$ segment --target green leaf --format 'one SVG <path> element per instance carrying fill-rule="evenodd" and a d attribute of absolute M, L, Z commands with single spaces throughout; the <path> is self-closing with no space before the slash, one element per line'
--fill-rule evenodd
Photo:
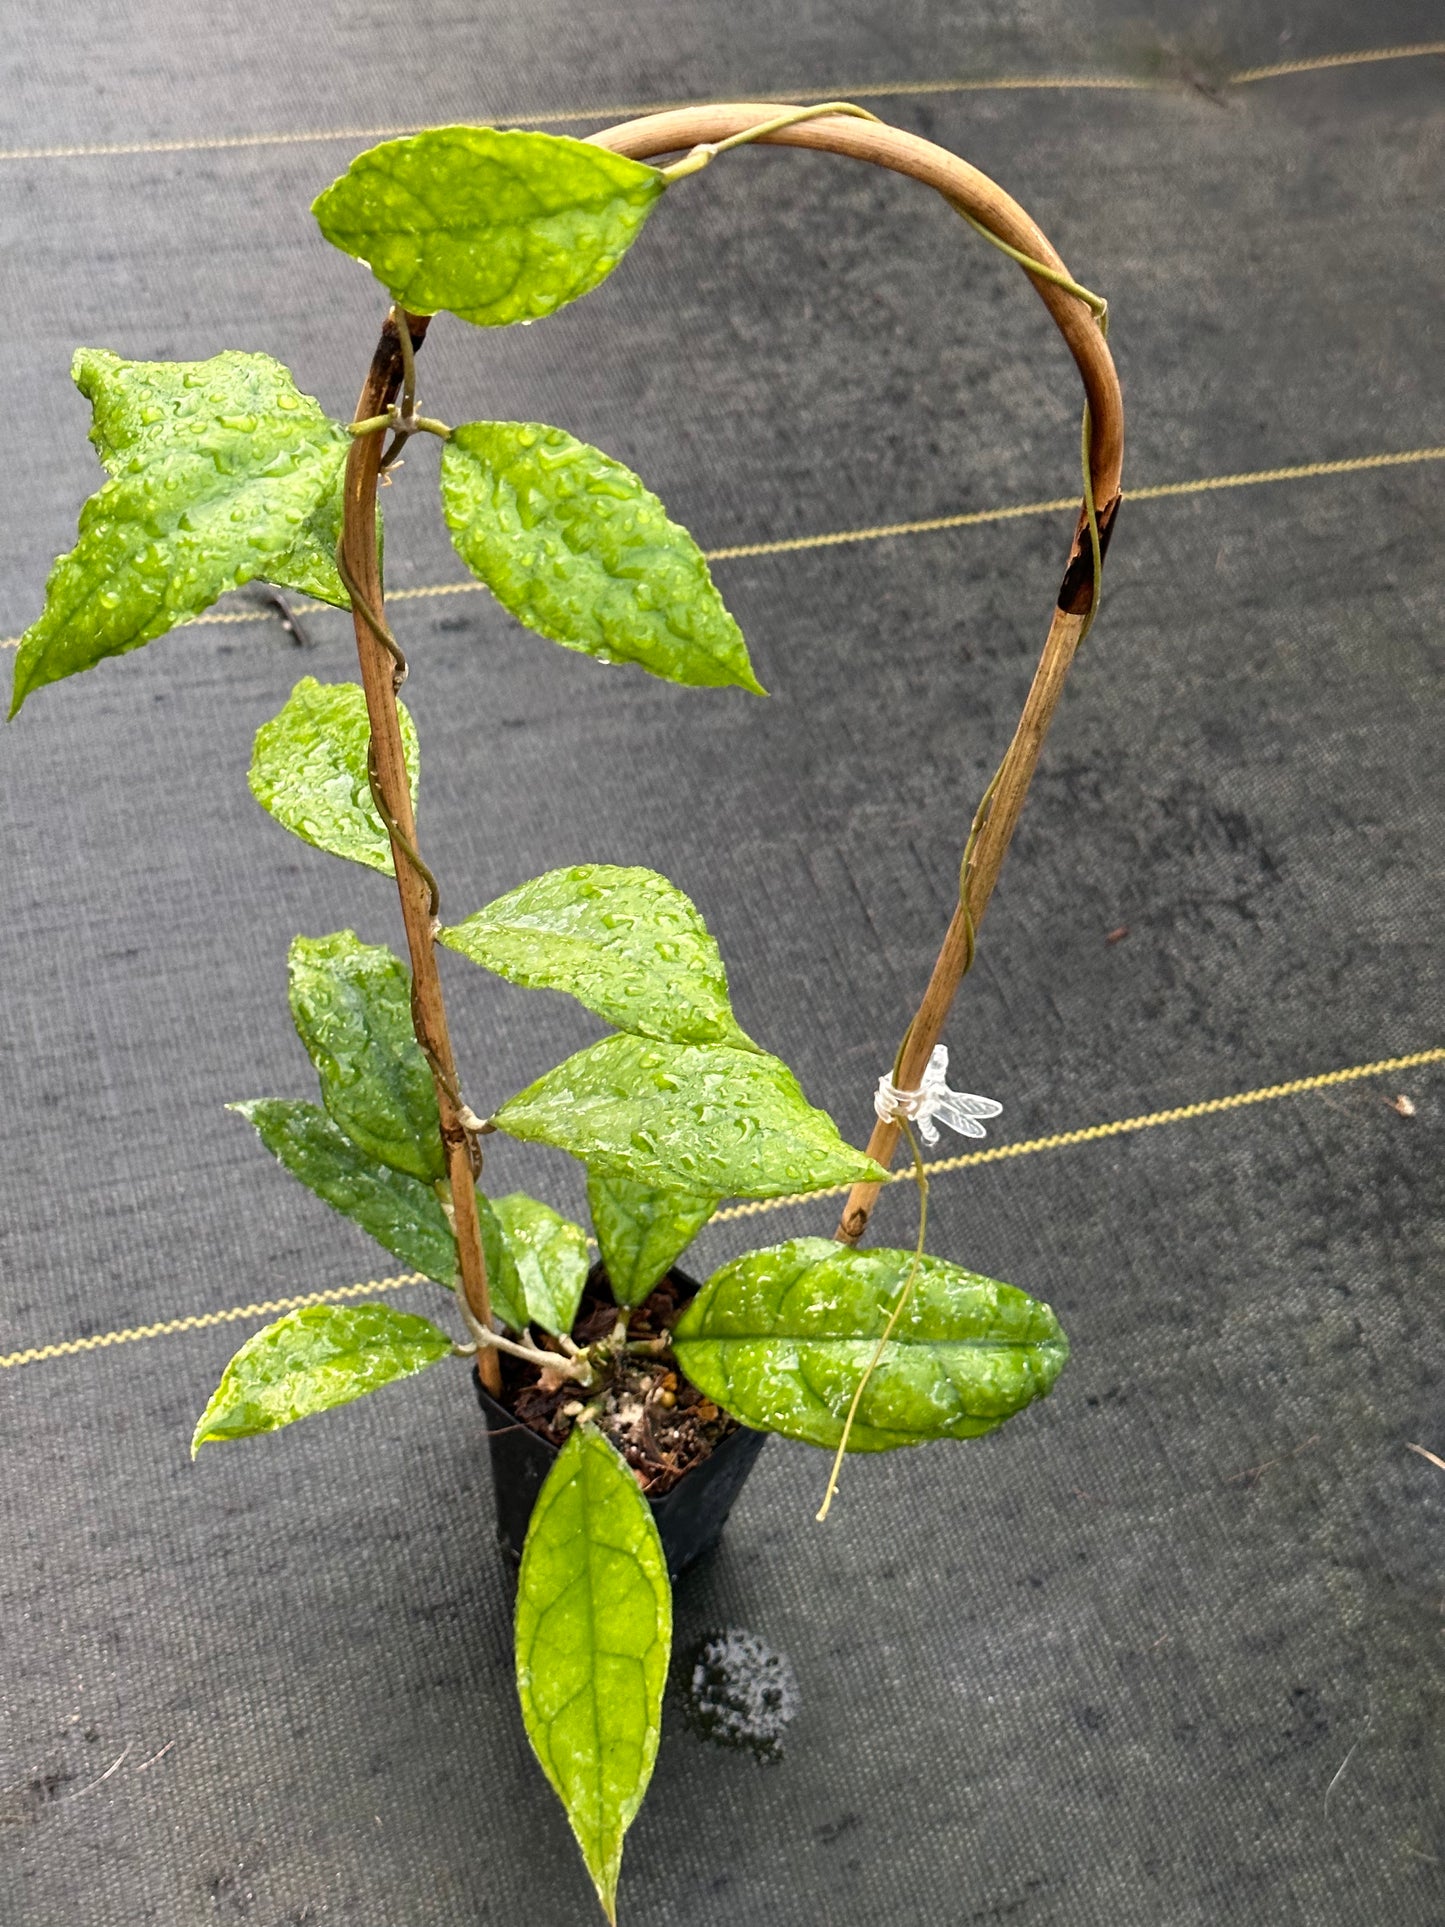
<path fill-rule="evenodd" d="M 440 1202 L 430 1187 L 369 1157 L 317 1105 L 285 1100 L 254 1100 L 229 1106 L 251 1122 L 270 1152 L 307 1187 L 353 1221 L 404 1264 L 448 1287 L 456 1286 L 457 1266 L 454 1236 Z"/>
<path fill-rule="evenodd" d="M 586 1185 L 589 1207 L 611 1289 L 618 1304 L 629 1307 L 641 1304 L 716 1211 L 720 1198 L 665 1190 L 589 1171 Z"/>
<path fill-rule="evenodd" d="M 366 945 L 349 930 L 316 939 L 296 937 L 288 954 L 290 1005 L 296 1029 L 320 1078 L 322 1101 L 331 1118 L 364 1154 L 424 1183 L 434 1184 L 448 1175 L 433 1076 L 412 1030 L 410 971 L 387 947 Z"/>
<path fill-rule="evenodd" d="M 228 351 L 202 363 L 128 362 L 106 351 L 81 349 L 73 357 L 71 376 L 94 409 L 89 436 L 107 473 L 115 479 L 146 472 L 157 459 L 168 465 L 177 447 L 177 423 L 182 443 L 207 433 L 208 409 L 217 414 L 213 429 L 264 433 L 264 412 L 288 439 L 299 418 L 308 435 L 327 430 L 342 458 L 340 464 L 327 464 L 329 479 L 296 529 L 293 545 L 272 564 L 266 579 L 345 609 L 351 604 L 336 567 L 335 552 L 342 528 L 343 472 L 351 438 L 322 412 L 313 398 L 298 393 L 288 370 L 269 356 Z M 236 415 L 253 409 L 257 412 L 256 430 L 248 430 Z M 210 383 L 208 394 L 198 400 L 195 391 Z M 213 450 L 223 459 L 228 449 Z"/>
<path fill-rule="evenodd" d="M 270 356 L 227 351 L 201 363 L 131 363 L 102 350 L 79 350 L 73 360 L 72 377 L 94 407 L 93 439 L 112 478 L 83 506 L 77 547 L 57 561 L 48 580 L 44 613 L 22 638 L 16 660 L 11 715 L 33 690 L 142 645 L 208 608 L 223 592 L 260 577 L 345 605 L 345 594 L 325 551 L 338 532 L 341 479 L 350 439 Z"/>
<path fill-rule="evenodd" d="M 618 1029 L 678 1043 L 719 1043 L 747 1049 L 756 1048 L 737 1023 L 730 1006 L 726 973 L 716 945 L 692 901 L 660 874 L 647 869 L 588 864 L 548 872 L 507 893 L 460 924 L 438 932 L 440 941 L 516 985 L 565 991 Z"/>
<path fill-rule="evenodd" d="M 664 185 L 659 170 L 581 141 L 535 132 L 458 124 L 383 143 L 363 153 L 312 204 L 321 232 L 334 246 L 364 261 L 404 308 L 417 315 L 446 309 L 477 325 L 503 325 L 547 315 L 601 283 L 633 242 Z"/>
<path fill-rule="evenodd" d="M 674 1349 L 691 1381 L 744 1424 L 823 1447 L 837 1447 L 850 1404 L 915 1261 L 912 1251 L 846 1248 L 820 1238 L 802 1238 L 748 1254 L 717 1271 L 685 1310 L 674 1331 Z M 1068 1343 L 1051 1309 L 1015 1288 L 924 1256 L 909 1301 L 866 1386 L 848 1443 L 851 1451 L 879 1451 L 932 1439 L 972 1437 L 992 1430 L 1034 1399 L 1047 1394 L 1068 1356 Z"/>
<path fill-rule="evenodd" d="M 297 683 L 279 714 L 257 732 L 248 780 L 254 797 L 275 820 L 313 846 L 388 874 L 395 874 L 390 840 L 371 797 L 367 773 L 369 726 L 364 691 L 355 683 L 322 684 L 308 676 Z M 414 808 L 419 782 L 419 753 L 415 727 L 408 711 L 398 702 L 402 738 Z"/>
<path fill-rule="evenodd" d="M 505 1235 L 490 1200 L 479 1189 L 476 1194 L 481 1237 L 492 1313 L 506 1326 L 519 1333 L 525 1331 L 528 1322 L 525 1302 L 518 1291 L 515 1271 L 507 1262 Z"/>
<path fill-rule="evenodd" d="M 579 1052 L 503 1105 L 493 1118 L 498 1127 L 518 1139 L 548 1143 L 571 1153 L 598 1174 L 664 1189 L 728 1196 L 768 1197 L 886 1179 L 886 1171 L 842 1140 L 827 1114 L 810 1106 L 789 1068 L 767 1053 L 716 1046 L 679 1046 L 618 1034 Z"/>
<path fill-rule="evenodd" d="M 607 1916 L 613 1922 L 624 1835 L 642 1802 L 656 1759 L 672 1630 L 672 1604 L 665 1559 L 650 1507 L 618 1452 L 595 1431 L 574 1430 L 550 1472 L 532 1514 L 519 1574 L 516 1614 L 517 1681 L 524 1723 L 539 1762 L 562 1802 Z"/>
<path fill-rule="evenodd" d="M 452 1351 L 450 1337 L 425 1319 L 375 1302 L 351 1306 L 314 1305 L 298 1310 L 253 1335 L 232 1358 L 195 1430 L 191 1447 L 193 1460 L 202 1444 L 269 1432 L 320 1411 L 350 1402 L 402 1377 L 412 1376 Z"/>
<path fill-rule="evenodd" d="M 350 598 L 337 569 L 336 552 L 342 529 L 346 448 L 342 448 L 342 461 L 337 465 L 329 488 L 318 496 L 301 526 L 296 544 L 282 561 L 260 572 L 263 579 L 282 589 L 290 589 L 340 609 L 350 610 Z M 378 559 L 383 551 L 383 516 L 378 509 L 376 535 Z"/>
<path fill-rule="evenodd" d="M 521 1320 L 506 1319 L 520 1330 L 529 1321 L 556 1335 L 571 1333 L 589 1268 L 587 1240 L 583 1228 L 564 1218 L 545 1204 L 519 1192 L 491 1200 L 491 1207 L 504 1241 L 501 1263 L 502 1296 L 508 1306 L 526 1310 Z"/>
<path fill-rule="evenodd" d="M 761 695 L 741 631 L 721 600 L 699 547 L 628 468 L 559 429 L 536 423 L 476 422 L 457 428 L 443 448 L 440 478 L 444 511 L 455 546 L 467 566 L 520 622 L 550 639 L 608 662 L 633 662 L 663 679 L 704 688 L 736 685 Z"/>

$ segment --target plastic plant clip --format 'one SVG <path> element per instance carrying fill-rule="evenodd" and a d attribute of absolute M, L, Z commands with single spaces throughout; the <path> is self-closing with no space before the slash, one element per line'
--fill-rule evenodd
<path fill-rule="evenodd" d="M 876 1116 L 884 1122 L 905 1118 L 915 1123 L 923 1140 L 931 1146 L 940 1140 L 935 1119 L 962 1135 L 982 1139 L 986 1134 L 980 1120 L 1000 1116 L 1003 1107 L 994 1100 L 949 1089 L 946 1083 L 949 1053 L 945 1044 L 934 1047 L 917 1090 L 899 1090 L 886 1073 L 879 1080 L 873 1101 Z"/>

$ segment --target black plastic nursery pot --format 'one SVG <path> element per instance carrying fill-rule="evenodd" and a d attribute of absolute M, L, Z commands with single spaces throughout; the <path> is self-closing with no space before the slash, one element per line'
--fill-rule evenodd
<path fill-rule="evenodd" d="M 741 1427 L 724 1437 L 707 1458 L 681 1478 L 666 1494 L 649 1500 L 673 1580 L 718 1546 L 733 1505 L 769 1435 Z M 473 1383 L 489 1428 L 490 1459 L 496 1506 L 496 1537 L 503 1552 L 513 1564 L 519 1563 L 534 1503 L 561 1448 L 524 1423 L 486 1390 L 474 1368 Z M 689 1298 L 697 1291 L 696 1282 L 674 1269 L 672 1277 Z"/>

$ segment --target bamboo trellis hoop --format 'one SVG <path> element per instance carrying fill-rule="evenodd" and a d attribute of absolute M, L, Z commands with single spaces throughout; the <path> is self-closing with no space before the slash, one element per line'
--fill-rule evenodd
<path fill-rule="evenodd" d="M 1069 668 L 1098 601 L 1097 567 L 1113 526 L 1120 498 L 1124 423 L 1122 394 L 1098 305 L 1078 289 L 1057 250 L 1024 209 L 995 182 L 955 154 L 903 129 L 852 114 L 824 113 L 757 135 L 758 142 L 822 150 L 887 168 L 932 188 L 1021 264 L 1053 319 L 1078 367 L 1086 398 L 1086 469 L 1089 485 L 1043 649 L 1016 731 L 975 819 L 960 877 L 960 894 L 926 989 L 894 1062 L 893 1082 L 899 1089 L 916 1090 L 973 956 L 975 936 L 993 892 Z M 590 137 L 594 143 L 640 160 L 708 146 L 808 109 L 780 107 L 775 103 L 727 103 L 684 108 L 631 120 Z M 880 1187 L 860 1184 L 849 1194 L 835 1237 L 855 1244 L 865 1230 Z M 869 1154 L 885 1167 L 891 1165 L 903 1129 L 898 1119 L 878 1120 L 868 1143 Z"/>

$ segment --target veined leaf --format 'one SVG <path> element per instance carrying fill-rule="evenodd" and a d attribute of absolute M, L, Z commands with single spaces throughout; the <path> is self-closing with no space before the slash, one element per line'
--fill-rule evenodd
<path fill-rule="evenodd" d="M 448 310 L 478 325 L 503 325 L 547 315 L 603 281 L 636 237 L 664 185 L 658 169 L 574 139 L 536 132 L 457 124 L 382 143 L 361 154 L 312 205 L 323 234 L 333 245 L 365 262 L 404 308 L 418 315 Z"/>
<path fill-rule="evenodd" d="M 325 1110 L 361 1152 L 421 1182 L 432 1185 L 447 1175 L 434 1080 L 412 1029 L 410 971 L 387 947 L 365 944 L 350 930 L 319 938 L 296 937 L 288 957 L 290 1005 L 296 1029 L 318 1073 Z"/>
<path fill-rule="evenodd" d="M 515 888 L 458 925 L 438 932 L 440 941 L 514 984 L 563 991 L 621 1030 L 678 1043 L 716 1043 L 755 1049 L 732 1015 L 724 966 L 716 945 L 691 899 L 651 869 L 586 864 L 548 872 Z"/>
<path fill-rule="evenodd" d="M 256 733 L 248 785 L 257 801 L 276 821 L 313 846 L 388 874 L 395 874 L 390 840 L 370 794 L 367 770 L 369 727 L 364 690 L 355 683 L 322 684 L 308 676 L 298 682 L 279 714 Z M 399 720 L 414 807 L 420 778 L 417 733 L 408 710 L 398 703 Z"/>
<path fill-rule="evenodd" d="M 401 1262 L 448 1287 L 454 1287 L 457 1275 L 455 1240 L 442 1206 L 430 1187 L 367 1156 L 317 1105 L 285 1100 L 256 1100 L 228 1106 L 249 1120 L 271 1153 L 308 1188 L 358 1225 Z"/>
<path fill-rule="evenodd" d="M 324 548 L 339 532 L 341 478 L 350 439 L 270 356 L 227 352 L 200 363 L 131 363 L 103 350 L 82 350 L 73 358 L 72 377 L 94 407 L 92 437 L 112 478 L 82 508 L 77 546 L 57 561 L 48 579 L 44 612 L 22 639 L 16 660 L 11 715 L 33 690 L 139 646 L 203 612 L 225 591 L 259 577 L 344 605 L 347 599 Z"/>
<path fill-rule="evenodd" d="M 176 448 L 178 424 L 182 443 L 205 432 L 210 413 L 216 411 L 215 429 L 264 434 L 263 414 L 286 438 L 297 416 L 306 433 L 338 444 L 343 459 L 298 526 L 292 547 L 267 572 L 267 580 L 346 609 L 350 600 L 336 568 L 335 552 L 341 531 L 343 471 L 350 438 L 322 412 L 314 399 L 298 392 L 287 368 L 267 355 L 228 351 L 200 363 L 128 362 L 104 350 L 81 350 L 72 359 L 72 378 L 93 407 L 90 438 L 108 475 L 115 479 L 139 474 L 157 459 L 166 464 Z M 257 412 L 255 429 L 247 429 L 236 413 Z"/>
<path fill-rule="evenodd" d="M 598 1174 L 654 1187 L 726 1196 L 767 1197 L 887 1178 L 881 1167 L 843 1141 L 827 1114 L 810 1106 L 791 1071 L 768 1053 L 717 1046 L 681 1046 L 616 1034 L 576 1054 L 504 1104 L 493 1116 L 498 1127 L 518 1139 L 548 1143 L 571 1153 Z"/>
<path fill-rule="evenodd" d="M 912 1251 L 846 1248 L 820 1238 L 802 1238 L 749 1254 L 716 1271 L 678 1320 L 673 1341 L 679 1362 L 693 1384 L 747 1425 L 823 1447 L 837 1447 L 851 1402 L 915 1261 Z M 849 1440 L 851 1451 L 879 1451 L 938 1438 L 962 1438 L 987 1433 L 1051 1387 L 1068 1356 L 1068 1343 L 1051 1309 L 1015 1288 L 924 1256 L 908 1303 L 867 1384 Z"/>
<path fill-rule="evenodd" d="M 599 1433 L 574 1429 L 549 1474 L 532 1514 L 519 1574 L 516 1614 L 517 1681 L 524 1723 L 538 1760 L 562 1802 L 609 1921 L 613 1921 L 624 1834 L 640 1806 L 656 1760 L 671 1639 L 671 1596 L 664 1555 L 650 1508 L 624 1461 Z"/>
<path fill-rule="evenodd" d="M 589 1171 L 586 1185 L 589 1207 L 612 1293 L 618 1304 L 629 1307 L 641 1304 L 716 1211 L 720 1198 L 665 1190 Z"/>
<path fill-rule="evenodd" d="M 762 695 L 740 629 L 722 602 L 699 547 L 631 470 L 558 428 L 535 423 L 475 422 L 458 427 L 444 447 L 441 462 L 442 502 L 455 547 L 468 567 L 518 620 L 549 639 L 607 662 L 632 662 L 671 682 L 706 687 L 736 685 Z"/>
<path fill-rule="evenodd" d="M 525 1332 L 528 1322 L 527 1306 L 514 1268 L 508 1261 L 505 1233 L 489 1198 L 478 1189 L 476 1193 L 481 1237 L 492 1312 L 505 1326 L 518 1333 Z"/>
<path fill-rule="evenodd" d="M 556 1335 L 570 1334 L 590 1266 L 584 1229 L 520 1191 L 490 1201 L 504 1241 L 501 1262 L 502 1298 L 507 1306 L 525 1308 L 525 1317 L 516 1322 L 519 1330 L 529 1321 Z M 499 1315 L 507 1315 L 499 1304 Z"/>
<path fill-rule="evenodd" d="M 192 1458 L 204 1443 L 238 1438 L 274 1430 L 312 1414 L 353 1401 L 389 1383 L 415 1374 L 452 1351 L 452 1340 L 426 1319 L 377 1303 L 350 1306 L 311 1305 L 290 1314 L 252 1336 L 232 1358 L 194 1432 Z"/>
<path fill-rule="evenodd" d="M 295 546 L 279 564 L 272 564 L 260 572 L 263 579 L 280 588 L 294 590 L 340 609 L 350 610 L 350 597 L 339 575 L 335 555 L 342 530 L 346 447 L 327 490 L 318 496 L 301 524 Z M 384 516 L 378 508 L 376 522 L 376 546 L 379 563 L 384 549 Z"/>

